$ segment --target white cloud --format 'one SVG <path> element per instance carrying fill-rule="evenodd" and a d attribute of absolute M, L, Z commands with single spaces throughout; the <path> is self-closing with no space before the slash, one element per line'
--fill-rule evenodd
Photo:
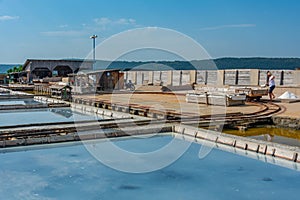
<path fill-rule="evenodd" d="M 98 18 L 94 19 L 94 22 L 99 25 L 106 25 L 112 23 L 112 22 L 109 18 L 103 17 L 102 18 Z"/>
<path fill-rule="evenodd" d="M 136 20 L 131 18 L 122 18 L 114 20 L 106 17 L 103 17 L 99 18 L 95 18 L 94 21 L 96 24 L 102 26 L 104 29 L 106 26 L 123 25 L 128 25 L 135 26 L 136 24 Z"/>
<path fill-rule="evenodd" d="M 69 26 L 67 24 L 63 24 L 58 27 L 60 28 L 67 28 Z"/>
<path fill-rule="evenodd" d="M 135 19 L 131 19 L 130 17 L 130 19 L 122 18 L 120 19 L 115 22 L 116 24 L 127 25 L 135 25 L 136 24 L 136 20 Z"/>
<path fill-rule="evenodd" d="M 211 30 L 216 30 L 230 28 L 247 28 L 256 27 L 256 24 L 233 24 L 231 25 L 224 25 L 209 27 L 202 28 L 199 30 L 206 30 L 204 31 Z"/>
<path fill-rule="evenodd" d="M 41 34 L 45 36 L 58 37 L 70 37 L 81 36 L 87 34 L 83 31 L 76 31 L 70 30 L 68 31 L 51 31 L 41 32 Z"/>
<path fill-rule="evenodd" d="M 98 26 L 91 26 L 87 24 L 81 24 L 81 30 L 66 30 L 69 26 L 66 24 L 61 24 L 61 25 L 57 27 L 61 29 L 50 31 L 41 32 L 42 35 L 50 37 L 78 37 L 86 35 L 90 33 L 90 32 L 94 32 L 100 28 L 101 30 L 105 30 L 110 28 L 114 28 L 118 26 L 137 26 L 136 24 L 136 20 L 131 18 L 122 18 L 115 20 L 106 17 L 102 17 L 100 18 L 96 18 L 92 21 Z"/>
<path fill-rule="evenodd" d="M 4 21 L 13 20 L 19 19 L 19 16 L 14 16 L 2 15 L 4 16 L 0 16 L 0 21 Z"/>

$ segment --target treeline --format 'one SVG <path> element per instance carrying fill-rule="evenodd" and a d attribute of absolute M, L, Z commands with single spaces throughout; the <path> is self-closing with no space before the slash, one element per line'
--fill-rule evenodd
<path fill-rule="evenodd" d="M 298 58 L 222 58 L 214 60 L 219 69 L 225 69 L 268 69 L 273 70 L 284 69 L 288 69 L 293 70 L 297 68 L 300 68 L 300 59 Z"/>
<path fill-rule="evenodd" d="M 22 72 L 23 70 L 23 66 L 21 65 L 17 66 L 15 66 L 7 70 L 8 75 L 10 73 L 18 72 Z"/>
<path fill-rule="evenodd" d="M 300 58 L 218 58 L 220 59 L 207 60 L 193 61 L 189 62 L 185 61 L 167 61 L 145 62 L 139 62 L 117 61 L 112 62 L 104 61 L 97 61 L 96 66 L 97 69 L 114 69 L 129 70 L 133 69 L 138 70 L 166 70 L 170 69 L 181 70 L 191 70 L 195 69 L 202 70 L 230 69 L 257 69 L 278 70 L 280 69 L 293 70 L 300 67 Z"/>
<path fill-rule="evenodd" d="M 98 60 L 95 65 L 95 69 L 115 69 L 126 70 L 152 70 L 156 71 L 163 70 L 168 70 L 172 69 L 177 70 L 193 70 L 195 69 L 200 70 L 233 69 L 254 69 L 277 70 L 285 69 L 288 70 L 293 70 L 300 67 L 300 58 L 220 58 L 218 59 L 209 60 L 193 61 L 189 62 L 185 61 L 172 61 L 140 62 L 118 61 L 111 62 L 109 61 L 102 61 Z M 0 65 L 0 73 L 8 73 L 17 72 L 22 70 L 22 66 L 18 65 Z"/>
<path fill-rule="evenodd" d="M 18 71 L 16 70 L 21 68 L 19 64 L 0 64 L 0 74 L 5 74 L 10 73 L 14 71 Z"/>

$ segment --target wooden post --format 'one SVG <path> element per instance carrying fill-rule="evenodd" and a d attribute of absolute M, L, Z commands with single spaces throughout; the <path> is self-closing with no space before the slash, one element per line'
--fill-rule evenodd
<path fill-rule="evenodd" d="M 206 104 L 207 106 L 209 103 L 208 98 L 208 94 L 209 93 L 205 92 Z"/>
<path fill-rule="evenodd" d="M 238 82 L 239 76 L 239 72 L 240 71 L 236 70 L 235 79 L 235 85 L 238 85 L 239 80 Z"/>
<path fill-rule="evenodd" d="M 260 85 L 260 78 L 261 72 L 262 71 L 258 70 L 258 85 Z"/>
<path fill-rule="evenodd" d="M 284 71 L 281 71 L 280 81 L 280 85 L 283 85 L 284 83 Z"/>
<path fill-rule="evenodd" d="M 180 71 L 179 84 L 180 87 L 182 84 L 182 71 Z"/>
<path fill-rule="evenodd" d="M 226 80 L 226 72 L 227 71 L 223 70 L 223 79 L 222 84 L 225 85 L 225 80 L 226 82 L 225 78 Z"/>
<path fill-rule="evenodd" d="M 269 77 L 266 73 L 266 84 L 269 84 Z"/>
<path fill-rule="evenodd" d="M 207 85 L 208 81 L 208 71 L 207 70 L 205 71 L 204 84 Z"/>

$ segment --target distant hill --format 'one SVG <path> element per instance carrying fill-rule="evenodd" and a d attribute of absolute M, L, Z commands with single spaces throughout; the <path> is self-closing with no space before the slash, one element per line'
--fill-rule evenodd
<path fill-rule="evenodd" d="M 220 70 L 221 69 L 268 69 L 272 70 L 279 69 L 288 69 L 293 70 L 297 68 L 300 68 L 300 58 L 221 58 L 219 59 L 215 59 L 214 61 Z"/>
<path fill-rule="evenodd" d="M 293 70 L 300 67 L 300 58 L 243 58 L 227 58 L 221 58 L 210 60 L 193 61 L 189 62 L 185 61 L 159 61 L 149 62 L 151 61 L 143 62 L 117 61 L 112 62 L 108 61 L 104 61 L 98 60 L 95 65 L 96 70 L 105 69 L 112 69 L 129 70 L 133 69 L 138 70 L 152 70 L 156 71 L 173 69 L 178 70 L 192 70 L 196 68 L 201 70 L 230 69 L 254 69 L 277 70 L 285 69 L 288 70 Z M 7 70 L 20 65 L 18 64 L 0 64 L 0 74 L 6 74 Z"/>
<path fill-rule="evenodd" d="M 190 70 L 195 68 L 204 70 L 225 69 L 261 69 L 276 70 L 280 69 L 293 70 L 296 68 L 300 68 L 300 58 L 217 58 L 219 59 L 209 60 L 193 61 L 189 62 L 185 61 L 166 61 L 144 62 L 139 62 L 117 61 L 112 62 L 106 61 L 97 61 L 95 69 L 113 69 L 130 70 L 134 68 L 136 70 L 165 70 L 169 69 L 182 70 Z"/>
<path fill-rule="evenodd" d="M 7 72 L 7 70 L 11 69 L 16 66 L 19 66 L 19 64 L 0 64 L 0 74 L 6 74 Z"/>

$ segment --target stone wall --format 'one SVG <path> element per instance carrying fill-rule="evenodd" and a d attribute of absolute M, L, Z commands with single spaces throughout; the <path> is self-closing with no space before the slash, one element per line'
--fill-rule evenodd
<path fill-rule="evenodd" d="M 300 130 L 300 118 L 285 117 L 279 116 L 273 116 L 272 118 L 274 125 L 278 126 L 276 127 L 286 128 L 290 128 L 298 130 Z"/>

